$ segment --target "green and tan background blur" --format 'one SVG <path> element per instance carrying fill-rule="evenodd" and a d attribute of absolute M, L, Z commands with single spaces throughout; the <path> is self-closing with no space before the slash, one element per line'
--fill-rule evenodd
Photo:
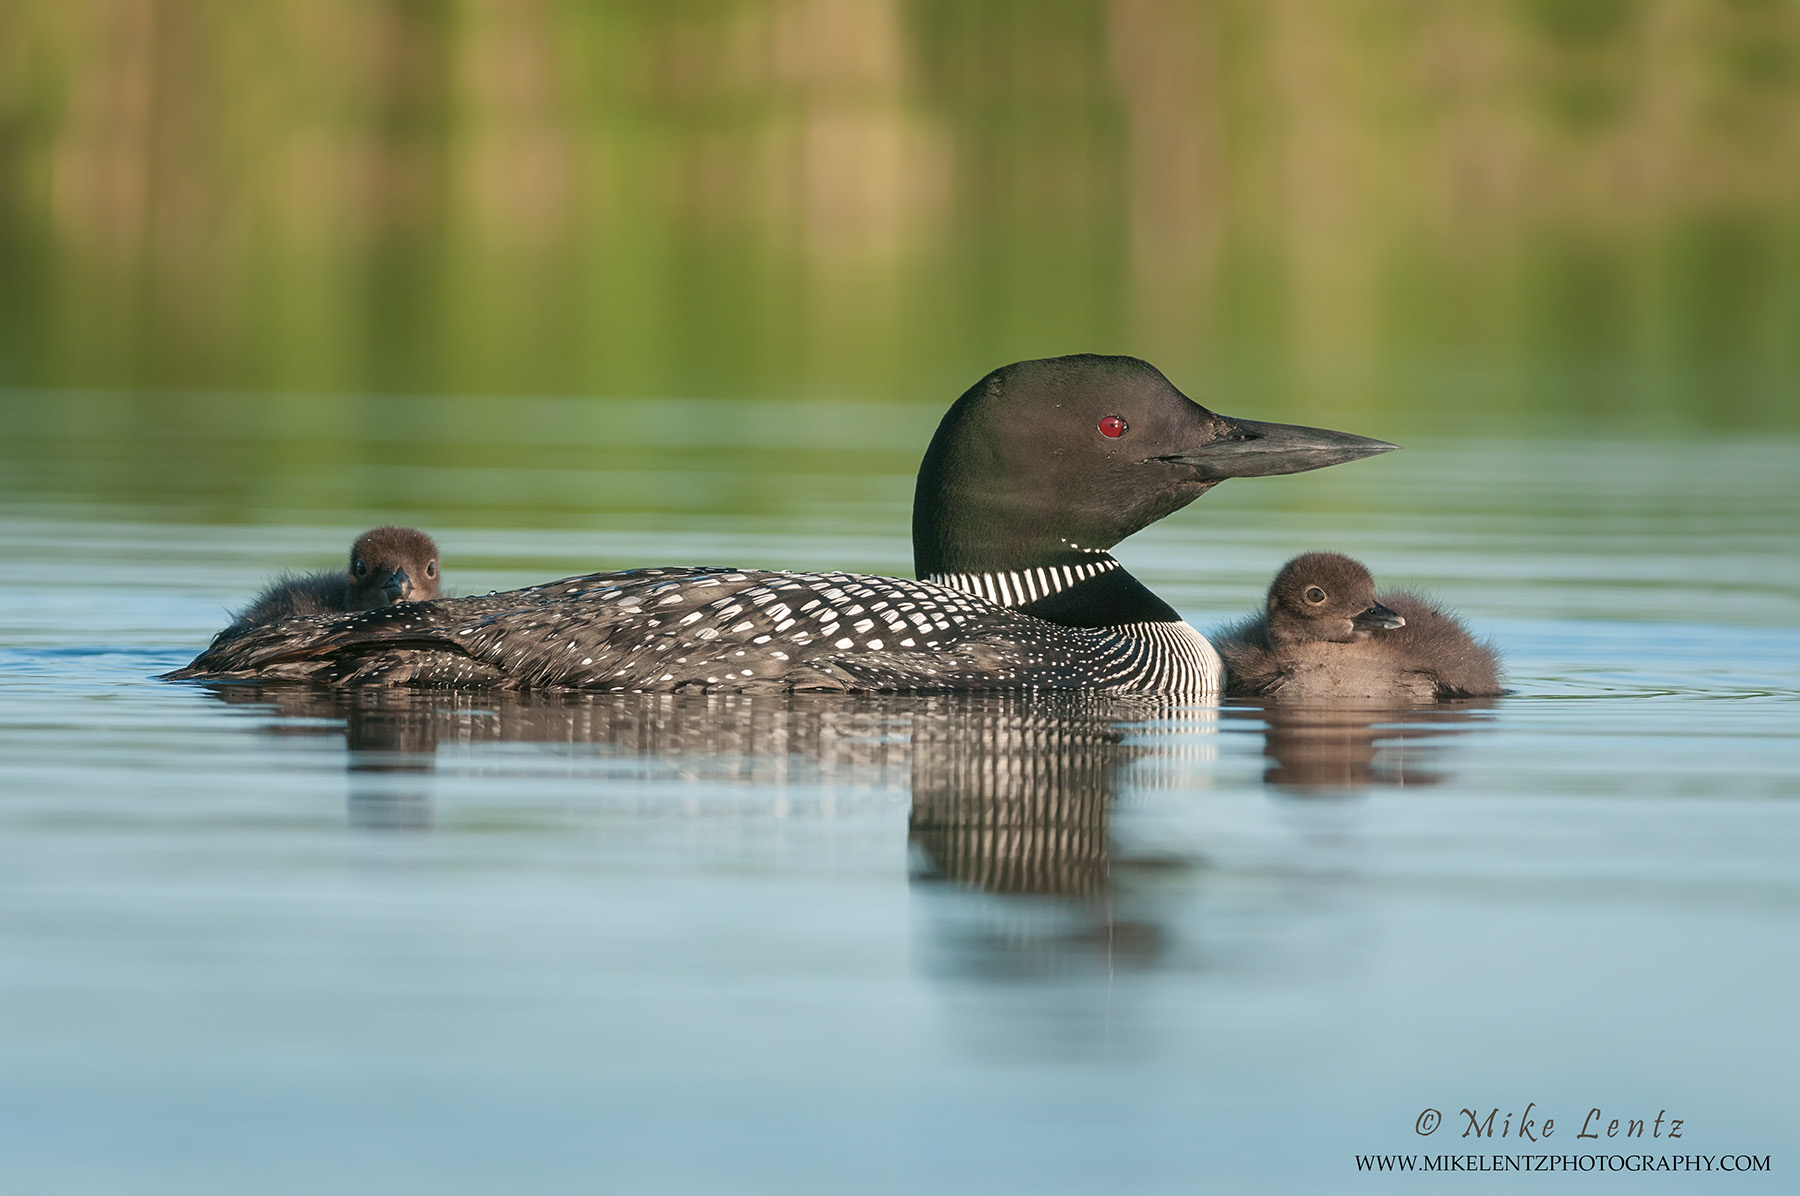
<path fill-rule="evenodd" d="M 1779 0 L 0 0 L 0 397 L 17 415 L 4 457 L 20 467 L 64 455 L 67 436 L 110 426 L 167 473 L 208 465 L 160 442 L 211 438 L 230 423 L 276 459 L 301 435 L 351 441 L 373 395 L 910 402 L 935 411 L 992 366 L 1080 350 L 1138 354 L 1211 406 L 1386 435 L 1522 433 L 1578 422 L 1626 435 L 1800 428 L 1800 4 Z M 915 457 L 930 420 L 891 443 Z M 464 401 L 454 418 L 480 423 L 484 408 Z"/>

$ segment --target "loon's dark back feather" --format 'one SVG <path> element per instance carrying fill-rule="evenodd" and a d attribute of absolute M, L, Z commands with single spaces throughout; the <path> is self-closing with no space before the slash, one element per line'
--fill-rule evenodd
<path fill-rule="evenodd" d="M 1049 688 L 1186 691 L 1216 686 L 1216 660 L 1185 624 L 1102 630 L 1060 626 L 930 582 L 842 573 L 778 573 L 697 567 L 594 574 L 487 596 L 403 604 L 348 616 L 289 619 L 223 636 L 172 679 L 304 679 L 341 685 L 390 684 L 659 692 L 831 690 L 853 692 Z"/>

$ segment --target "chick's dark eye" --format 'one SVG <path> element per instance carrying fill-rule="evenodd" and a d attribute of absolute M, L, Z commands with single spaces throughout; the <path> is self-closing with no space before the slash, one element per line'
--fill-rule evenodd
<path fill-rule="evenodd" d="M 1302 595 L 1307 603 L 1316 605 L 1325 601 L 1327 596 L 1324 590 L 1317 586 L 1308 586 Z"/>
<path fill-rule="evenodd" d="M 1109 415 L 1100 419 L 1097 426 L 1102 435 L 1115 439 L 1121 437 L 1128 429 L 1128 424 L 1121 417 Z"/>
<path fill-rule="evenodd" d="M 359 578 L 365 576 L 367 572 L 367 568 L 365 562 L 360 559 L 356 559 L 353 563 L 353 573 Z"/>
<path fill-rule="evenodd" d="M 438 570 L 437 562 L 434 560 L 427 562 L 425 569 L 426 576 L 429 578 L 435 578 Z"/>

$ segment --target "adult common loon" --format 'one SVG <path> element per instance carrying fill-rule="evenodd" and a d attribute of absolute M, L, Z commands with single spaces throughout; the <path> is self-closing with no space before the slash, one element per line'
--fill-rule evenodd
<path fill-rule="evenodd" d="M 1337 553 L 1311 552 L 1290 560 L 1272 581 L 1263 613 L 1215 633 L 1229 676 L 1227 691 L 1232 696 L 1259 697 L 1282 703 L 1314 703 L 1341 699 L 1409 703 L 1447 698 L 1487 697 L 1502 694 L 1499 665 L 1493 646 L 1477 642 L 1460 622 L 1420 595 L 1399 590 L 1376 597 L 1372 576 L 1360 562 Z"/>
<path fill-rule="evenodd" d="M 918 475 L 913 525 L 917 580 L 838 573 L 765 572 L 716 568 L 634 570 L 575 577 L 527 589 L 250 628 L 216 642 L 172 679 L 311 679 L 334 684 L 396 684 L 652 691 L 1091 689 L 1118 692 L 1217 693 L 1223 672 L 1213 647 L 1107 553 L 1119 540 L 1184 506 L 1226 478 L 1301 472 L 1385 452 L 1395 445 L 1343 433 L 1220 416 L 1187 399 L 1152 366 L 1134 358 L 1081 355 L 1017 363 L 990 373 L 952 404 L 930 444 Z"/>
<path fill-rule="evenodd" d="M 282 575 L 234 617 L 234 629 L 268 623 L 286 618 L 371 610 L 401 602 L 431 600 L 440 596 L 438 550 L 431 537 L 417 529 L 384 525 L 363 533 L 353 542 L 345 571 L 323 571 L 302 575 Z"/>

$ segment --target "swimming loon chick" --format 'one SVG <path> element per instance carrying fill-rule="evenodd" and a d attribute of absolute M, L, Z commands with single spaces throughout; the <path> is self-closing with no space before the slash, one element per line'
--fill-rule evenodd
<path fill-rule="evenodd" d="M 401 602 L 431 600 L 440 596 L 438 550 L 430 536 L 411 527 L 381 526 L 364 533 L 353 542 L 345 571 L 281 576 L 234 617 L 233 628 L 264 624 L 291 617 L 334 614 L 375 609 Z"/>
<path fill-rule="evenodd" d="M 709 568 L 636 570 L 579 577 L 521 590 L 257 628 L 215 644 L 171 678 L 295 678 L 339 684 L 411 684 L 602 689 L 615 691 L 904 690 L 1075 688 L 1133 692 L 1217 693 L 1223 672 L 1213 647 L 1107 553 L 1116 542 L 1193 501 L 1223 479 L 1305 471 L 1385 452 L 1395 445 L 1348 434 L 1220 416 L 1189 400 L 1153 367 L 1132 357 L 1079 356 L 1017 363 L 990 373 L 952 404 L 931 442 L 918 474 L 913 521 L 916 580 L 837 573 L 779 573 Z"/>
<path fill-rule="evenodd" d="M 1264 613 L 1215 633 L 1228 672 L 1227 694 L 1293 703 L 1348 699 L 1412 702 L 1502 694 L 1497 657 L 1492 645 L 1476 642 L 1459 621 L 1422 596 L 1401 590 L 1377 596 L 1371 574 L 1359 561 L 1333 552 L 1310 552 L 1290 560 L 1272 581 Z"/>

